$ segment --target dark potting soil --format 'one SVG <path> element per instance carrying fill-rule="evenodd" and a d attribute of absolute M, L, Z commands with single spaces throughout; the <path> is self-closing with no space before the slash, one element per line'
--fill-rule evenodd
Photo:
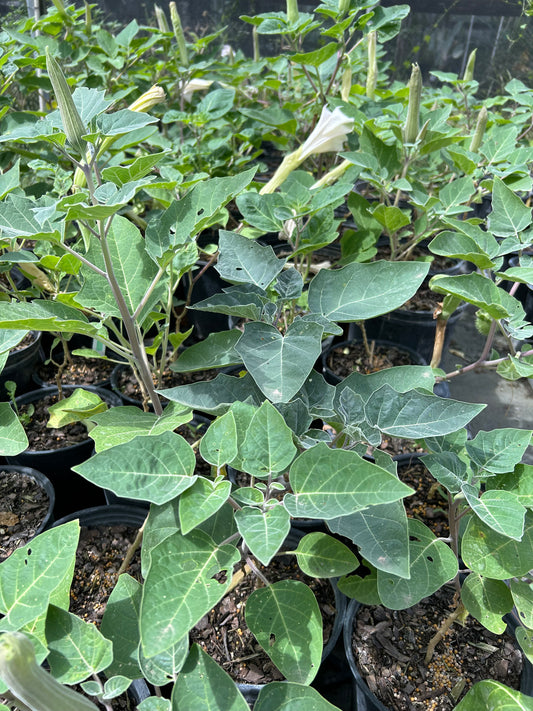
<path fill-rule="evenodd" d="M 435 293 L 425 284 L 423 284 L 414 296 L 401 307 L 401 310 L 416 311 L 427 311 L 434 312 L 435 310 L 442 302 L 444 295 Z"/>
<path fill-rule="evenodd" d="M 247 626 L 245 620 L 245 608 L 246 600 L 253 591 L 264 584 L 250 571 L 242 579 L 234 589 L 228 593 L 216 607 L 207 614 L 189 634 L 191 644 L 196 641 L 237 683 L 260 684 L 285 679 L 261 647 Z M 281 556 L 272 561 L 268 567 L 260 566 L 261 570 L 270 582 L 288 579 L 296 579 L 308 585 L 316 596 L 323 619 L 324 645 L 331 635 L 336 614 L 334 590 L 328 580 L 311 578 L 303 574 L 293 560 Z"/>
<path fill-rule="evenodd" d="M 119 524 L 110 526 L 81 527 L 80 538 L 76 556 L 75 570 L 70 595 L 70 612 L 79 616 L 85 621 L 99 625 L 108 599 L 117 581 L 118 572 L 128 550 L 137 535 L 137 528 Z M 141 580 L 140 550 L 138 548 L 126 572 L 137 580 Z"/>
<path fill-rule="evenodd" d="M 396 711 L 451 711 L 475 682 L 488 678 L 496 680 L 518 690 L 523 657 L 511 637 L 506 634 L 498 636 L 488 631 L 469 615 L 464 624 L 454 623 L 445 637 L 437 646 L 432 660 L 426 665 L 424 659 L 428 643 L 444 620 L 453 610 L 453 589 L 442 588 L 431 597 L 406 610 L 394 611 L 381 607 L 362 607 L 358 614 L 352 638 L 353 652 L 360 672 L 372 692 L 390 709 Z"/>
<path fill-rule="evenodd" d="M 448 519 L 447 515 L 448 503 L 445 491 L 420 461 L 416 461 L 407 465 L 398 467 L 398 475 L 401 481 L 415 489 L 415 493 L 403 499 L 408 518 L 415 518 L 421 521 L 438 537 L 447 537 L 449 533 Z"/>
<path fill-rule="evenodd" d="M 32 451 L 42 451 L 60 449 L 89 439 L 86 427 L 83 423 L 73 423 L 60 428 L 50 428 L 46 427 L 49 417 L 48 408 L 57 401 L 57 396 L 48 395 L 30 405 L 19 405 L 20 414 L 24 415 L 29 413 L 32 406 L 35 410 L 31 413 L 29 423 L 24 425 L 29 443 L 28 449 Z"/>
<path fill-rule="evenodd" d="M 327 366 L 336 375 L 344 378 L 356 371 L 362 374 L 368 374 L 395 366 L 406 365 L 412 365 L 413 361 L 408 353 L 394 346 L 384 345 L 378 345 L 373 341 L 369 341 L 370 355 L 366 350 L 363 343 L 358 343 L 341 346 L 332 350 L 327 358 Z"/>
<path fill-rule="evenodd" d="M 421 445 L 417 444 L 415 440 L 390 436 L 388 435 L 383 435 L 381 445 L 377 448 L 380 450 L 388 453 L 392 456 L 396 456 L 404 454 L 421 454 L 425 451 Z"/>
<path fill-rule="evenodd" d="M 61 374 L 60 380 L 63 385 L 81 385 L 85 384 L 96 385 L 109 379 L 112 371 L 117 363 L 98 358 L 86 358 L 79 356 L 72 356 L 72 364 L 65 367 Z M 47 385 L 56 385 L 56 378 L 58 371 L 58 366 L 52 363 L 46 363 L 39 366 L 36 372 L 38 377 Z"/>
<path fill-rule="evenodd" d="M 422 246 L 418 245 L 406 255 L 400 254 L 400 261 L 427 261 L 424 257 L 431 256 L 431 270 L 434 272 L 443 272 L 457 265 L 457 260 L 444 256 L 431 254 L 427 249 Z M 381 259 L 390 260 L 391 250 L 388 244 L 378 246 L 378 251 L 375 257 L 376 260 Z"/>
<path fill-rule="evenodd" d="M 38 332 L 28 332 L 24 337 L 18 344 L 11 349 L 13 351 L 19 351 L 33 344 L 36 340 L 38 336 Z"/>
<path fill-rule="evenodd" d="M 0 469 L 0 562 L 6 559 L 13 551 L 22 546 L 34 537 L 39 527 L 48 513 L 49 499 L 44 489 L 33 478 L 18 472 L 4 471 Z"/>

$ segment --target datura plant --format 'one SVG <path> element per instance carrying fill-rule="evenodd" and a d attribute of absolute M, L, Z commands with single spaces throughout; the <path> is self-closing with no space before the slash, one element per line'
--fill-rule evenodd
<path fill-rule="evenodd" d="M 43 160 L 70 162 L 76 189 L 37 197 L 19 183 L 18 164 L 0 175 L 0 226 L 5 267 L 21 262 L 21 243 L 35 239 L 36 249 L 23 257 L 51 276 L 52 292 L 0 301 L 1 359 L 28 329 L 82 335 L 131 364 L 144 390 L 146 407 L 117 407 L 88 415 L 96 453 L 74 470 L 93 484 L 151 506 L 139 538 L 142 575 L 137 579 L 124 572 L 118 575 L 99 629 L 68 611 L 80 527 L 77 519 L 44 532 L 0 563 L 0 688 L 22 711 L 107 706 L 136 679 L 145 678 L 157 691 L 140 705 L 140 711 L 248 710 L 247 703 L 231 676 L 188 636 L 201 620 L 249 573 L 261 581 L 244 606 L 246 624 L 286 681 L 264 685 L 255 704 L 257 711 L 308 706 L 319 711 L 335 711 L 311 686 L 323 655 L 322 617 L 315 595 L 301 577 L 336 579 L 346 593 L 396 608 L 410 606 L 456 578 L 460 565 L 470 571 L 461 591 L 461 606 L 491 630 L 502 630 L 504 614 L 517 610 L 519 645 L 530 656 L 532 632 L 530 578 L 533 526 L 532 467 L 520 462 L 533 433 L 511 428 L 481 433 L 467 441 L 465 428 L 485 406 L 441 398 L 432 392 L 437 379 L 449 376 L 429 366 L 401 366 L 363 376 L 355 371 L 334 387 L 314 368 L 325 340 L 342 334 L 345 324 L 360 323 L 400 307 L 417 292 L 429 273 L 429 262 L 413 260 L 350 261 L 338 269 L 303 270 L 298 258 L 333 240 L 337 225 L 333 211 L 345 196 L 353 206 L 352 184 L 338 180 L 330 186 L 295 168 L 316 151 L 339 152 L 352 125 L 361 131 L 352 164 L 377 177 L 397 175 L 414 148 L 389 151 L 377 125 L 347 118 L 341 107 L 324 108 L 321 119 L 268 191 L 257 192 L 254 167 L 226 178 L 196 175 L 185 185 L 171 181 L 158 170 L 169 158 L 168 146 L 148 150 L 135 139 L 156 122 L 144 100 L 117 111 L 101 89 L 77 87 L 72 93 L 50 48 L 47 62 L 59 109 L 40 118 L 23 114 L 0 138 L 0 143 L 43 149 Z M 471 176 L 459 176 L 429 205 L 450 234 L 434 234 L 433 251 L 469 259 L 480 272 L 432 279 L 450 311 L 461 301 L 474 304 L 491 319 L 489 330 L 529 338 L 533 330 L 519 301 L 500 286 L 504 277 L 520 284 L 532 279 L 525 252 L 530 245 L 531 211 L 503 178 L 493 177 L 493 209 L 486 233 L 475 221 L 458 220 L 474 189 Z M 384 435 L 423 440 L 428 450 L 427 469 L 448 492 L 451 528 L 449 541 L 436 537 L 422 522 L 408 518 L 403 500 L 414 492 L 398 478 L 395 461 L 378 449 Z M 234 201 L 244 217 L 235 229 L 220 229 L 212 263 L 227 286 L 187 308 L 229 317 L 236 325 L 189 346 L 179 326 L 184 304 L 175 304 L 175 291 L 183 279 L 190 286 L 201 249 L 198 237 L 205 229 L 227 224 L 227 205 Z M 9 403 L 1 403 L 0 455 L 13 455 L 27 447 L 26 435 Z M 167 367 L 182 373 L 221 368 L 215 379 L 163 389 L 159 375 Z M 173 196 L 145 214 L 143 224 L 127 216 L 138 195 L 161 188 Z M 175 430 L 195 412 L 207 414 L 210 423 L 195 449 Z M 282 256 L 253 237 L 272 226 L 286 235 L 291 254 Z M 268 566 L 280 555 L 293 557 L 295 579 L 277 581 Z M 521 376 L 533 373 L 529 356 L 511 352 L 502 368 Z M 416 151 L 445 130 L 443 114 L 415 135 Z M 384 204 L 371 214 L 393 234 L 399 207 Z M 488 686 L 484 681 L 461 701 L 461 711 L 477 711 Z M 322 526 L 288 545 L 287 534 L 304 519 Z M 512 244 L 521 252 L 520 266 L 504 273 L 500 270 Z M 322 9 L 348 16 L 353 12 L 349 3 L 327 2 Z M 79 684 L 95 701 L 81 701 L 64 687 Z M 403 104 L 393 134 L 400 142 L 408 108 Z M 292 30 L 309 19 L 291 2 Z M 356 547 L 371 574 L 361 580 Z M 162 698 L 159 687 L 169 685 L 171 698 Z M 197 454 L 211 473 L 199 473 Z M 144 338 L 155 323 L 156 341 Z M 467 524 L 462 537 L 458 536 L 458 521 Z M 350 549 L 336 535 L 352 540 Z"/>

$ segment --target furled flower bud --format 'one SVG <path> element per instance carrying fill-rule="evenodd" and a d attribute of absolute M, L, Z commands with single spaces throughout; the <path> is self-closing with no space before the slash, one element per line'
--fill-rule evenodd
<path fill-rule="evenodd" d="M 419 130 L 419 118 L 422 88 L 422 79 L 419 66 L 416 63 L 412 65 L 412 71 L 408 86 L 409 88 L 409 98 L 406 123 L 405 124 L 403 134 L 405 144 L 412 144 L 416 142 Z"/>
<path fill-rule="evenodd" d="M 92 16 L 91 5 L 85 0 L 84 0 L 85 12 L 85 32 L 88 37 L 91 33 L 92 27 Z"/>
<path fill-rule="evenodd" d="M 154 10 L 158 27 L 161 32 L 170 32 L 170 30 L 166 16 L 162 8 L 156 4 L 154 6 Z"/>
<path fill-rule="evenodd" d="M 487 110 L 485 106 L 483 106 L 480 111 L 477 119 L 475 131 L 470 145 L 470 152 L 476 153 L 479 149 L 481 145 L 484 133 L 486 129 L 488 118 L 488 114 Z"/>
<path fill-rule="evenodd" d="M 175 2 L 170 2 L 169 5 L 171 20 L 174 33 L 178 46 L 179 56 L 180 54 L 180 60 L 183 66 L 188 67 L 189 65 L 188 53 L 180 17 Z"/>
<path fill-rule="evenodd" d="M 144 93 L 127 108 L 131 111 L 142 112 L 144 113 L 148 111 L 154 106 L 164 101 L 166 95 L 164 89 L 158 85 L 154 85 Z"/>
<path fill-rule="evenodd" d="M 252 31 L 253 54 L 253 58 L 254 62 L 258 62 L 260 60 L 260 56 L 259 37 L 257 30 L 257 26 L 254 25 Z"/>
<path fill-rule="evenodd" d="M 299 19 L 299 15 L 298 4 L 297 0 L 287 0 L 286 6 L 287 10 L 287 20 L 289 24 L 293 24 L 297 23 Z"/>
<path fill-rule="evenodd" d="M 473 81 L 474 77 L 474 72 L 477 48 L 470 53 L 464 73 L 463 77 L 463 81 Z"/>
<path fill-rule="evenodd" d="M 366 84 L 366 96 L 373 101 L 375 98 L 375 91 L 377 83 L 377 66 L 376 49 L 377 35 L 376 31 L 373 31 L 368 34 L 368 66 Z"/>
<path fill-rule="evenodd" d="M 351 90 L 352 84 L 352 69 L 349 64 L 344 71 L 342 76 L 341 85 L 341 97 L 343 101 L 348 102 Z"/>
<path fill-rule="evenodd" d="M 46 51 L 46 63 L 49 76 L 59 109 L 65 134 L 70 145 L 84 157 L 87 147 L 83 136 L 88 133 L 74 103 L 71 92 L 61 68 L 56 60 L 51 56 L 47 46 Z"/>
<path fill-rule="evenodd" d="M 286 156 L 269 182 L 260 190 L 261 194 L 271 193 L 284 182 L 288 175 L 300 165 L 305 159 L 314 154 L 329 152 L 335 152 L 342 150 L 345 137 L 353 129 L 353 119 L 347 117 L 338 106 L 331 112 L 327 107 L 323 107 L 319 121 L 305 142 L 294 152 Z"/>
<path fill-rule="evenodd" d="M 347 14 L 350 8 L 350 0 L 339 0 L 339 4 L 338 8 L 339 16 L 342 17 Z"/>
<path fill-rule="evenodd" d="M 63 22 L 70 23 L 70 19 L 66 11 L 65 6 L 62 0 L 52 0 L 55 7 Z"/>

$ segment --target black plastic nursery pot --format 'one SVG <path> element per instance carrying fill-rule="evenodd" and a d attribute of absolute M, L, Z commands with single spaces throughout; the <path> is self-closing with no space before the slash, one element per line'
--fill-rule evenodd
<path fill-rule="evenodd" d="M 32 538 L 45 530 L 52 524 L 55 504 L 55 492 L 51 482 L 43 473 L 32 468 L 20 465 L 0 465 L 0 477 L 4 473 L 13 474 L 18 477 L 31 479 L 45 494 L 48 500 L 48 508 L 43 518 L 30 537 L 20 536 L 20 543 L 17 542 L 17 547 L 25 544 Z M 9 529 L 13 526 L 9 522 L 4 520 L 1 525 L 2 533 L 9 533 Z M 6 502 L 0 502 L 0 509 L 3 509 L 3 513 L 11 513 L 6 508 Z M 13 523 L 24 525 L 24 520 L 17 515 Z M 0 545 L 0 561 L 4 559 L 5 553 L 3 547 Z"/>
<path fill-rule="evenodd" d="M 5 457 L 8 463 L 32 467 L 44 473 L 51 481 L 55 491 L 55 500 L 54 515 L 56 519 L 81 508 L 105 504 L 105 498 L 102 489 L 89 482 L 79 475 L 72 471 L 72 467 L 85 461 L 93 454 L 94 442 L 87 434 L 87 439 L 59 449 L 35 450 L 28 449 L 14 457 Z M 57 395 L 58 390 L 55 386 L 32 391 L 15 399 L 18 407 L 27 404 L 32 404 L 50 395 Z M 120 399 L 113 393 L 107 390 L 84 385 L 84 389 L 96 392 L 110 407 L 122 405 Z M 71 395 L 77 386 L 64 386 L 63 390 L 66 396 Z"/>
<path fill-rule="evenodd" d="M 42 361 L 41 342 L 41 333 L 37 331 L 31 331 L 32 339 L 31 343 L 18 350 L 12 350 L 9 354 L 4 368 L 0 374 L 0 392 L 5 400 L 6 397 L 5 384 L 8 380 L 14 382 L 16 386 L 16 394 L 20 395 L 26 392 L 33 387 L 32 376 L 36 365 Z"/>
<path fill-rule="evenodd" d="M 212 264 L 208 266 L 208 262 L 201 260 L 197 264 L 197 269 L 192 275 L 193 280 L 202 272 L 198 279 L 194 282 L 190 296 L 190 308 L 188 308 L 186 317 L 188 325 L 194 328 L 192 335 L 193 341 L 205 339 L 211 333 L 227 330 L 227 317 L 222 314 L 194 310 L 194 304 L 215 295 L 231 285 L 223 279 Z M 177 298 L 184 302 L 187 297 L 188 283 L 182 278 L 176 293 Z"/>
<path fill-rule="evenodd" d="M 351 600 L 347 607 L 343 631 L 344 647 L 351 674 L 354 691 L 354 708 L 358 711 L 395 711 L 394 707 L 385 705 L 370 689 L 360 671 L 354 655 L 352 644 L 353 629 L 359 612 L 363 606 L 356 600 Z M 520 691 L 529 696 L 533 696 L 533 667 L 523 654 L 523 667 L 520 679 Z M 508 630 L 512 634 L 514 630 L 513 625 L 508 623 Z M 437 650 L 434 655 L 439 655 Z"/>

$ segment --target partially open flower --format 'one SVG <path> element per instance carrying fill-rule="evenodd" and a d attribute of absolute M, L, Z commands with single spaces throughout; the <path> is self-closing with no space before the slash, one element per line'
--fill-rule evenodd
<path fill-rule="evenodd" d="M 302 161 L 311 155 L 316 153 L 335 152 L 342 150 L 344 141 L 347 134 L 352 130 L 354 121 L 346 116 L 339 107 L 335 108 L 332 113 L 327 107 L 324 107 L 317 125 L 303 145 L 299 148 L 301 152 L 300 157 Z"/>
<path fill-rule="evenodd" d="M 166 95 L 164 89 L 158 85 L 154 85 L 149 90 L 145 92 L 127 108 L 131 111 L 144 112 L 148 111 L 154 106 L 164 101 Z"/>
<path fill-rule="evenodd" d="M 213 82 L 212 80 L 198 79 L 193 79 L 186 83 L 182 90 L 185 101 L 190 101 L 192 96 L 195 91 L 199 91 L 207 89 L 211 86 Z"/>

